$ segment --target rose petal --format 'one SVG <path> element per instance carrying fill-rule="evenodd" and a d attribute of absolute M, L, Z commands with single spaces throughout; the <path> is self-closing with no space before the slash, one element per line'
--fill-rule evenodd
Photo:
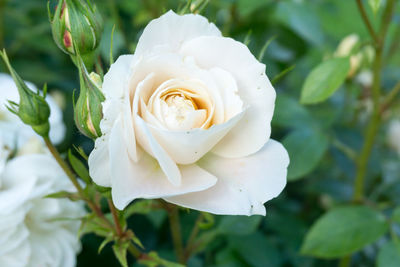
<path fill-rule="evenodd" d="M 143 119 L 136 115 L 135 122 L 135 127 L 137 128 L 138 136 L 138 142 L 144 147 L 148 148 L 152 156 L 156 158 L 161 168 L 167 177 L 170 182 L 175 186 L 180 186 L 181 182 L 181 174 L 179 169 L 175 162 L 171 158 L 154 138 L 151 132 L 146 123 Z"/>
<path fill-rule="evenodd" d="M 176 14 L 171 10 L 158 18 L 153 20 L 147 25 L 142 34 L 136 47 L 135 54 L 139 55 L 156 48 L 162 46 L 165 51 L 177 51 L 184 42 L 199 36 L 221 36 L 221 34 L 217 27 L 213 24 L 208 22 L 207 19 L 199 15 L 189 14 L 181 16 Z"/>
<path fill-rule="evenodd" d="M 106 187 L 111 187 L 111 179 L 110 174 L 111 176 L 110 165 L 109 150 L 107 145 L 109 137 L 101 136 L 95 140 L 95 144 L 94 148 L 90 154 L 88 159 L 89 171 L 90 176 L 96 184 Z"/>
<path fill-rule="evenodd" d="M 223 101 L 224 115 L 224 121 L 227 121 L 238 114 L 243 111 L 244 107 L 243 106 L 243 102 L 238 94 L 238 90 L 236 82 L 232 76 L 226 71 L 220 68 L 213 68 L 209 70 L 213 76 L 220 94 Z"/>
<path fill-rule="evenodd" d="M 102 91 L 106 97 L 106 99 L 115 98 L 120 98 L 125 96 L 126 89 L 128 85 L 129 75 L 131 71 L 131 67 L 135 61 L 135 55 L 122 55 L 111 65 L 109 70 L 104 76 L 102 87 Z"/>
<path fill-rule="evenodd" d="M 230 38 L 209 36 L 203 36 L 191 40 L 183 44 L 180 52 L 186 56 L 193 56 L 200 67 L 207 69 L 217 67 L 229 72 L 236 80 L 239 95 L 244 104 L 248 109 L 243 119 L 214 147 L 213 152 L 220 156 L 232 158 L 247 156 L 258 151 L 268 140 L 271 132 L 270 123 L 273 114 L 275 97 L 276 93 L 265 74 L 265 65 L 258 62 L 245 45 Z"/>
<path fill-rule="evenodd" d="M 206 130 L 202 129 L 195 129 L 187 131 L 171 131 L 165 130 L 149 125 L 152 133 L 155 138 L 173 160 L 179 164 L 191 164 L 197 161 L 213 147 L 241 120 L 245 113 L 245 110 L 228 121 L 224 123 L 212 126 L 212 127 Z"/>
<path fill-rule="evenodd" d="M 34 186 L 38 178 L 34 175 L 29 172 L 29 166 L 19 165 L 25 162 L 18 159 L 9 161 L 5 168 L 3 173 L 1 174 L 2 178 L 2 184 L 0 198 L 0 214 L 6 214 L 11 211 L 12 211 L 27 200 L 34 189 Z M 23 170 L 20 166 L 24 166 Z"/>
<path fill-rule="evenodd" d="M 183 178 L 181 184 L 177 186 L 172 185 L 166 178 L 164 173 L 155 159 L 143 151 L 140 156 L 138 163 L 133 162 L 129 157 L 125 145 L 120 140 L 122 133 L 121 128 L 115 127 L 110 138 L 110 160 L 112 176 L 112 193 L 113 201 L 118 209 L 124 209 L 131 201 L 137 198 L 157 198 L 164 196 L 171 196 L 204 190 L 212 186 L 217 182 L 214 176 L 195 165 L 180 166 L 180 171 Z"/>
<path fill-rule="evenodd" d="M 267 201 L 279 195 L 286 183 L 286 179 L 287 167 L 289 163 L 289 158 L 287 153 L 283 146 L 278 142 L 271 140 L 259 151 L 248 157 L 237 159 L 230 159 L 224 158 L 211 154 L 206 155 L 199 163 L 201 167 L 213 174 L 218 178 L 217 184 L 209 189 L 203 191 L 172 197 L 165 198 L 166 201 L 185 207 L 217 214 L 246 215 L 252 215 L 256 214 L 265 215 L 265 208 L 263 204 Z"/>

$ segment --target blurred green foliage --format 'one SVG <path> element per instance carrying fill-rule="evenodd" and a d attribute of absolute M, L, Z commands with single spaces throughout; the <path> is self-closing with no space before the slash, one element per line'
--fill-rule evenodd
<path fill-rule="evenodd" d="M 355 173 L 354 152 L 359 151 L 363 141 L 362 132 L 366 124 L 369 90 L 354 78 L 346 78 L 340 72 L 344 67 L 339 64 L 329 68 L 338 68 L 339 74 L 346 81 L 341 85 L 334 85 L 323 97 L 333 94 L 326 102 L 306 107 L 299 102 L 302 87 L 309 73 L 325 59 L 331 58 L 339 42 L 347 35 L 354 33 L 359 35 L 361 42 L 367 43 L 370 39 L 358 11 L 354 0 L 212 0 L 201 13 L 219 27 L 225 36 L 229 36 L 241 41 L 249 40 L 248 47 L 257 56 L 266 42 L 274 37 L 261 59 L 271 80 L 288 67 L 295 67 L 274 84 L 277 91 L 276 111 L 273 121 L 273 138 L 282 141 L 287 148 L 291 157 L 287 187 L 278 198 L 267 203 L 267 217 L 234 217 L 216 216 L 211 231 L 200 230 L 200 238 L 209 242 L 203 253 L 196 255 L 189 260 L 189 266 L 337 266 L 337 260 L 332 258 L 357 250 L 352 259 L 354 266 L 396 266 L 400 266 L 400 256 L 399 245 L 395 241 L 400 232 L 400 224 L 392 223 L 389 228 L 382 220 L 382 215 L 390 218 L 394 208 L 400 204 L 400 165 L 399 156 L 387 146 L 386 138 L 387 121 L 395 117 L 400 118 L 400 100 L 384 114 L 382 131 L 378 134 L 369 164 L 366 180 L 366 195 L 374 210 L 365 208 L 345 214 L 335 209 L 321 218 L 325 212 L 351 200 Z M 39 86 L 47 81 L 50 91 L 61 90 L 66 100 L 64 115 L 69 132 L 60 149 L 64 150 L 72 143 L 80 145 L 88 152 L 93 144 L 73 127 L 72 91 L 79 87 L 78 73 L 68 57 L 59 50 L 52 39 L 46 8 L 46 0 L 0 0 L 0 48 L 5 47 L 15 68 L 21 76 Z M 174 0 L 96 0 L 95 2 L 105 21 L 105 27 L 99 53 L 106 71 L 109 62 L 109 52 L 112 27 L 116 25 L 114 36 L 113 56 L 134 52 L 135 45 L 145 24 L 170 9 L 176 10 L 185 2 Z M 148 250 L 156 250 L 163 258 L 175 260 L 165 211 L 157 210 L 142 214 L 133 214 L 128 223 Z M 382 90 L 386 92 L 400 79 L 400 52 L 394 44 L 399 43 L 400 5 L 397 5 L 393 21 L 390 25 L 386 50 Z M 97 249 L 102 240 L 93 235 L 83 237 L 83 249 L 78 258 L 78 266 L 119 266 L 109 245 L 98 256 Z M 377 26 L 382 10 L 378 0 L 364 1 L 373 25 Z M 187 211 L 181 216 L 184 238 L 188 237 L 199 212 Z M 335 239 L 336 247 L 324 255 L 324 236 Z M 335 220 L 354 225 L 354 230 L 348 233 L 336 228 Z M 324 86 L 324 80 L 318 79 L 321 74 L 314 73 L 319 83 L 313 86 Z M 398 209 L 393 216 L 393 221 L 400 223 Z M 303 242 L 308 231 L 318 218 L 318 222 Z M 0 71 L 5 72 L 4 66 L 0 64 Z M 302 245 L 304 253 L 299 252 Z"/>

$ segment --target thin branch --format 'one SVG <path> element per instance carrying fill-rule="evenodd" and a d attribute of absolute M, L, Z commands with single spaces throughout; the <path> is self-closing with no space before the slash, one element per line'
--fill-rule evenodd
<path fill-rule="evenodd" d="M 161 202 L 162 206 L 167 210 L 170 224 L 171 235 L 172 237 L 174 248 L 177 259 L 179 263 L 185 263 L 185 260 L 183 247 L 181 229 L 179 215 L 179 211 L 178 207 L 172 204 L 170 204 L 166 202 Z"/>
<path fill-rule="evenodd" d="M 377 35 L 366 13 L 366 11 L 361 0 L 356 0 L 357 5 L 362 18 L 366 27 L 375 43 L 379 43 L 379 40 Z"/>
<path fill-rule="evenodd" d="M 400 92 L 400 80 L 390 91 L 384 98 L 381 105 L 381 113 L 384 111 L 392 104 L 396 97 Z"/>
<path fill-rule="evenodd" d="M 186 249 L 185 247 L 184 256 L 186 262 L 190 257 L 193 250 L 193 247 L 195 239 L 200 230 L 200 224 L 203 219 L 203 213 L 200 212 L 200 213 L 197 219 L 187 242 Z"/>

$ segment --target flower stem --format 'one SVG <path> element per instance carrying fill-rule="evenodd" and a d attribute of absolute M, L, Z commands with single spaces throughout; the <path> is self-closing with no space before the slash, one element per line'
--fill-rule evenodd
<path fill-rule="evenodd" d="M 116 232 L 119 237 L 123 237 L 124 233 L 121 227 L 121 224 L 120 224 L 117 211 L 111 199 L 107 199 L 110 210 L 115 224 Z"/>
<path fill-rule="evenodd" d="M 74 173 L 68 165 L 63 159 L 48 137 L 45 137 L 44 140 L 47 147 L 59 165 L 63 170 L 70 180 L 77 190 L 80 195 L 84 197 L 84 193 L 83 189 L 77 180 L 75 175 Z"/>
<path fill-rule="evenodd" d="M 360 202 L 364 197 L 364 182 L 366 174 L 368 161 L 370 156 L 377 133 L 379 129 L 380 123 L 381 108 L 380 104 L 381 90 L 381 72 L 383 65 L 383 52 L 384 44 L 389 24 L 392 16 L 394 5 L 394 0 L 388 0 L 385 9 L 383 13 L 379 32 L 377 37 L 370 24 L 367 16 L 366 18 L 365 10 L 360 0 L 357 0 L 359 10 L 362 15 L 364 22 L 369 30 L 372 38 L 374 39 L 375 45 L 375 57 L 373 67 L 373 82 L 372 89 L 373 111 L 369 122 L 366 129 L 364 143 L 362 149 L 356 162 L 357 167 L 354 188 L 353 201 Z"/>
<path fill-rule="evenodd" d="M 393 88 L 385 97 L 383 100 L 381 107 L 381 113 L 387 109 L 392 103 L 395 99 L 395 98 L 400 92 L 400 80 Z"/>
<path fill-rule="evenodd" d="M 143 253 L 138 249 L 137 249 L 131 242 L 128 247 L 129 254 L 130 253 L 134 258 L 138 259 L 147 254 Z"/>
<path fill-rule="evenodd" d="M 189 259 L 192 253 L 195 240 L 200 230 L 200 224 L 203 219 L 203 213 L 200 212 L 190 235 L 185 248 L 184 255 L 185 262 Z"/>
<path fill-rule="evenodd" d="M 83 189 L 77 180 L 75 175 L 74 173 L 68 165 L 63 159 L 48 137 L 47 136 L 44 140 L 47 147 L 59 165 L 63 170 L 77 190 L 82 200 L 86 201 L 87 204 L 92 211 L 105 222 L 109 226 L 113 227 L 109 220 L 107 220 L 99 207 L 94 203 L 86 197 Z"/>
<path fill-rule="evenodd" d="M 184 251 L 183 248 L 181 230 L 180 222 L 179 217 L 179 210 L 177 206 L 167 203 L 166 202 L 164 206 L 165 206 L 167 210 L 170 223 L 170 226 L 172 238 L 176 256 L 179 263 L 185 263 Z"/>
<path fill-rule="evenodd" d="M 364 185 L 368 162 L 370 157 L 376 136 L 380 127 L 382 106 L 380 103 L 381 91 L 381 73 L 383 66 L 383 52 L 387 31 L 391 20 L 395 2 L 392 0 L 388 0 L 386 4 L 385 9 L 381 18 L 381 23 L 378 34 L 376 34 L 368 18 L 361 0 L 357 0 L 357 6 L 364 22 L 374 42 L 375 53 L 375 57 L 373 65 L 373 80 L 372 89 L 373 111 L 365 132 L 365 137 L 363 146 L 356 160 L 356 175 L 354 185 L 353 202 L 362 202 L 364 198 Z M 348 267 L 351 263 L 351 254 L 342 258 L 339 263 L 339 267 Z M 397 94 L 395 91 L 393 94 Z"/>
<path fill-rule="evenodd" d="M 362 0 L 356 0 L 357 6 L 358 8 L 365 25 L 366 25 L 368 31 L 374 42 L 377 43 L 378 41 L 378 37 L 368 17 L 362 2 Z"/>
<path fill-rule="evenodd" d="M 119 223 L 117 210 L 110 199 L 108 199 L 108 203 L 112 214 L 115 225 L 114 225 L 106 218 L 98 205 L 86 197 L 82 187 L 77 180 L 75 174 L 68 165 L 63 159 L 57 150 L 51 142 L 49 138 L 44 138 L 45 143 L 50 152 L 53 156 L 59 165 L 64 171 L 70 180 L 76 188 L 81 198 L 86 202 L 89 207 L 103 222 L 105 226 L 116 233 L 119 238 L 124 237 L 125 233 L 122 228 L 120 223 Z M 137 259 L 141 257 L 146 256 L 146 254 L 142 252 L 131 243 L 128 245 L 128 250 L 131 255 Z"/>

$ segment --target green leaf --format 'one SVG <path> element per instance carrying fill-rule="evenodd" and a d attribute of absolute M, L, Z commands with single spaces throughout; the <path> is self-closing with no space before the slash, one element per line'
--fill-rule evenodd
<path fill-rule="evenodd" d="M 391 218 L 393 221 L 399 224 L 400 224 L 400 206 L 398 206 L 393 212 Z"/>
<path fill-rule="evenodd" d="M 388 231 L 388 225 L 384 216 L 378 212 L 364 206 L 347 206 L 333 209 L 318 219 L 307 234 L 301 248 L 301 253 L 307 255 L 323 258 L 337 258 L 349 255 L 361 249 L 365 246 L 375 241 Z"/>
<path fill-rule="evenodd" d="M 396 243 L 392 241 L 387 243 L 379 250 L 377 258 L 377 267 L 396 267 L 400 266 L 400 243 Z"/>
<path fill-rule="evenodd" d="M 313 6 L 305 1 L 301 3 L 296 3 L 293 1 L 278 1 L 280 2 L 276 5 L 275 18 L 277 20 L 291 29 L 308 42 L 314 45 L 322 45 L 324 42 L 324 35 L 321 27 L 320 26 L 320 19 L 317 15 L 317 13 L 312 10 Z M 258 2 L 264 2 L 259 0 L 258 0 Z"/>
<path fill-rule="evenodd" d="M 292 132 L 283 139 L 282 142 L 289 154 L 290 158 L 290 164 L 288 168 L 288 180 L 291 181 L 297 180 L 303 177 L 315 169 L 325 153 L 328 147 L 329 141 L 328 137 L 319 131 L 310 128 L 306 129 L 299 129 Z"/>
<path fill-rule="evenodd" d="M 277 37 L 277 35 L 273 35 L 275 36 L 270 37 L 265 43 L 261 49 L 259 54 L 257 58 L 258 60 L 258 61 L 262 62 L 263 59 L 266 51 L 269 46 Z"/>
<path fill-rule="evenodd" d="M 155 252 L 151 252 L 147 254 L 147 257 L 142 257 L 139 261 L 139 263 L 149 267 L 155 267 L 159 266 L 166 267 L 181 267 L 185 266 L 183 265 L 165 260 L 159 257 L 157 253 Z"/>
<path fill-rule="evenodd" d="M 237 9 L 240 15 L 244 17 L 247 16 L 256 11 L 259 10 L 272 2 L 271 0 L 262 0 L 264 1 L 256 0 L 238 0 L 238 7 Z"/>
<path fill-rule="evenodd" d="M 82 221 L 80 228 L 78 232 L 78 236 L 80 237 L 86 234 L 90 233 L 94 233 L 99 236 L 108 237 L 110 230 L 104 224 L 103 226 L 103 221 L 96 215 L 92 213 L 83 218 Z"/>
<path fill-rule="evenodd" d="M 144 247 L 142 243 L 139 238 L 135 235 L 133 231 L 129 229 L 126 233 L 126 236 L 131 240 L 132 240 L 133 243 L 138 246 L 142 249 L 144 249 Z"/>
<path fill-rule="evenodd" d="M 319 65 L 313 69 L 304 82 L 301 94 L 301 104 L 313 104 L 318 103 L 324 101 L 330 97 L 342 84 L 345 80 L 347 76 L 350 66 L 349 58 L 335 58 L 327 60 L 323 62 Z"/>
<path fill-rule="evenodd" d="M 129 205 L 124 211 L 124 214 L 125 218 L 128 218 L 134 214 L 147 214 L 155 210 L 160 209 L 160 207 L 158 206 L 156 201 L 152 200 L 142 199 L 144 200 L 138 200 Z"/>
<path fill-rule="evenodd" d="M 272 122 L 275 125 L 288 128 L 302 128 L 309 127 L 315 125 L 315 121 L 305 106 L 299 104 L 298 100 L 295 99 L 286 94 L 278 94 L 276 101 L 274 114 Z"/>
<path fill-rule="evenodd" d="M 68 150 L 68 158 L 71 165 L 76 174 L 83 180 L 87 183 L 91 183 L 91 179 L 90 178 L 89 173 L 85 165 L 76 157 L 72 154 L 71 150 Z"/>
<path fill-rule="evenodd" d="M 222 234 L 227 234 L 227 235 L 231 234 L 236 235 L 247 235 L 253 233 L 258 227 L 261 221 L 262 217 L 263 216 L 224 216 L 218 226 L 218 232 Z"/>
<path fill-rule="evenodd" d="M 114 237 L 113 233 L 111 231 L 108 236 L 103 240 L 98 249 L 98 254 L 100 254 L 104 247 L 109 243 L 113 241 Z"/>
<path fill-rule="evenodd" d="M 124 242 L 120 243 L 115 243 L 112 247 L 113 250 L 115 255 L 119 262 L 123 267 L 128 267 L 127 256 L 127 251 L 129 244 L 130 243 Z"/>
<path fill-rule="evenodd" d="M 260 232 L 256 232 L 252 234 L 247 236 L 234 237 L 230 236 L 228 239 L 229 244 L 236 252 L 238 254 L 251 266 L 258 267 L 269 267 L 282 266 L 281 262 L 283 258 L 276 246 L 272 245 L 270 238 L 264 234 Z"/>
<path fill-rule="evenodd" d="M 44 197 L 49 198 L 67 198 L 73 201 L 77 201 L 81 199 L 81 198 L 78 193 L 73 193 L 65 191 L 61 191 L 57 192 L 54 193 L 50 194 L 49 194 Z"/>
<path fill-rule="evenodd" d="M 196 240 L 194 247 L 195 248 L 191 251 L 193 255 L 202 251 L 204 251 L 220 233 L 218 230 L 218 229 L 213 228 L 200 234 Z"/>
<path fill-rule="evenodd" d="M 374 14 L 378 14 L 377 13 L 379 10 L 382 4 L 382 0 L 368 0 L 368 3 L 372 10 Z"/>

